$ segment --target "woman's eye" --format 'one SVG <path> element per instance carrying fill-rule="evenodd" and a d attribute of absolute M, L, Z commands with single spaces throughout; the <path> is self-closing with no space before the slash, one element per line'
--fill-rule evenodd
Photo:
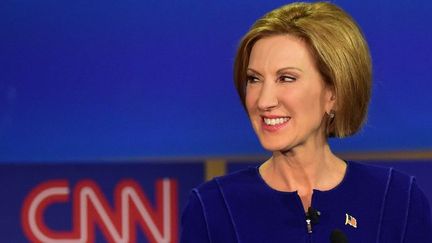
<path fill-rule="evenodd" d="M 292 82 L 296 81 L 296 78 L 292 76 L 284 75 L 282 76 L 281 76 L 279 80 L 282 82 Z"/>
<path fill-rule="evenodd" d="M 248 76 L 247 79 L 247 83 L 252 83 L 250 84 L 255 83 L 259 82 L 259 78 L 258 78 L 254 76 Z"/>

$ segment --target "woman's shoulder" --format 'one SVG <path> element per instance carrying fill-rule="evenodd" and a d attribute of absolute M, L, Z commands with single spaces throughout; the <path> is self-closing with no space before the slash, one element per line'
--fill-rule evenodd
<path fill-rule="evenodd" d="M 368 184 L 372 186 L 380 184 L 389 187 L 397 187 L 402 188 L 407 185 L 411 184 L 415 182 L 415 178 L 405 173 L 391 167 L 384 166 L 367 163 L 362 163 L 350 161 L 349 166 L 350 173 L 351 173 L 355 180 L 364 184 Z"/>
<path fill-rule="evenodd" d="M 196 193 L 203 195 L 211 195 L 220 194 L 223 188 L 224 190 L 228 188 L 230 190 L 234 190 L 239 187 L 246 188 L 251 188 L 258 180 L 257 171 L 257 167 L 252 166 L 247 168 L 226 174 L 226 175 L 216 177 L 208 181 L 201 184 L 193 189 Z"/>
<path fill-rule="evenodd" d="M 381 240 L 384 242 L 394 242 L 394 237 L 399 236 L 407 242 L 432 242 L 432 228 L 430 207 L 427 197 L 419 187 L 414 177 L 391 167 L 379 166 L 367 164 L 353 163 L 353 166 L 357 172 L 357 178 L 362 180 L 367 188 L 371 188 L 379 183 L 385 186 L 381 200 L 382 205 L 381 210 Z"/>
<path fill-rule="evenodd" d="M 390 214 L 399 211 L 401 212 L 406 211 L 408 215 L 408 210 L 415 210 L 415 208 L 429 208 L 428 201 L 424 193 L 417 184 L 415 177 L 398 170 L 390 167 L 354 162 L 350 162 L 350 169 L 353 171 L 352 174 L 353 181 L 357 181 L 358 185 L 362 185 L 363 190 L 369 191 L 378 188 L 382 188 L 381 201 L 386 210 L 386 212 Z"/>
<path fill-rule="evenodd" d="M 253 184 L 255 169 L 252 167 L 215 178 L 196 187 L 192 191 L 189 197 L 188 203 L 182 214 L 182 238 L 181 242 L 236 242 L 236 234 L 232 225 L 232 217 L 230 209 L 230 205 L 227 200 L 233 192 L 234 193 L 245 195 L 245 190 L 247 187 L 240 189 L 242 185 Z"/>

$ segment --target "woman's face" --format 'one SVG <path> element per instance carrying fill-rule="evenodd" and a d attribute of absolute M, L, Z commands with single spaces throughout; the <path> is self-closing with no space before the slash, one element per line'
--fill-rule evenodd
<path fill-rule="evenodd" d="M 288 35 L 275 35 L 258 40 L 252 48 L 247 72 L 248 80 L 246 91 L 246 107 L 254 129 L 263 147 L 268 150 L 285 152 L 299 146 L 320 146 L 325 139 L 325 113 L 333 109 L 334 101 L 332 89 L 327 86 L 316 67 L 314 60 L 305 42 L 298 38 Z"/>

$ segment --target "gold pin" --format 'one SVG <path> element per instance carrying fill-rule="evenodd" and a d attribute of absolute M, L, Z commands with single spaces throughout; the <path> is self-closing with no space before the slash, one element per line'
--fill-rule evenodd
<path fill-rule="evenodd" d="M 357 228 L 357 221 L 353 216 L 346 214 L 346 218 L 345 225 L 349 225 L 355 228 Z"/>

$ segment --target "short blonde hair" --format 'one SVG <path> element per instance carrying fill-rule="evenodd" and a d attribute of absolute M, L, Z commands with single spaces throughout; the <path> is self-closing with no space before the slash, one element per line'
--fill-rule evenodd
<path fill-rule="evenodd" d="M 343 137 L 353 135 L 361 128 L 366 119 L 371 90 L 372 71 L 370 54 L 367 44 L 359 27 L 349 15 L 336 5 L 326 2 L 306 3 L 300 2 L 286 5 L 272 11 L 256 21 L 240 42 L 234 65 L 234 79 L 235 85 L 244 107 L 245 103 L 247 76 L 246 72 L 252 48 L 256 41 L 267 36 L 288 34 L 304 40 L 308 46 L 316 62 L 317 67 L 325 82 L 334 89 L 336 100 L 335 116 L 326 129 L 326 135 L 330 137 Z"/>

